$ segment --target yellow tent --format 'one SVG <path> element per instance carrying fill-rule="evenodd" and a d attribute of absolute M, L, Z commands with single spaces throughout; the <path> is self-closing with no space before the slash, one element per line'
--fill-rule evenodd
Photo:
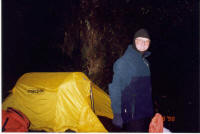
<path fill-rule="evenodd" d="M 27 116 L 31 123 L 30 130 L 44 130 L 48 132 L 63 132 L 69 129 L 78 132 L 108 132 L 98 118 L 97 115 L 106 117 L 112 119 L 113 115 L 111 108 L 111 102 L 109 97 L 106 93 L 93 83 L 89 80 L 87 76 L 80 72 L 56 72 L 54 73 L 27 73 L 22 76 L 17 82 L 13 89 L 11 94 L 7 97 L 3 103 L 3 107 L 4 111 L 8 107 L 12 107 L 22 112 Z"/>

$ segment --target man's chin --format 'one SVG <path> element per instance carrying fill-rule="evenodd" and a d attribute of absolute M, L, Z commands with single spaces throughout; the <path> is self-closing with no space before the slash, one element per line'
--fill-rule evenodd
<path fill-rule="evenodd" d="M 143 50 L 136 49 L 140 52 L 143 53 L 146 51 L 147 51 L 147 49 Z"/>

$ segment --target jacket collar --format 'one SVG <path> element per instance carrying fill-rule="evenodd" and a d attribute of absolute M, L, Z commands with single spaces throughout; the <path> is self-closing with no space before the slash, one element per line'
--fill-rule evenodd
<path fill-rule="evenodd" d="M 151 55 L 151 52 L 150 51 L 146 51 L 145 53 L 144 51 L 143 57 L 145 58 Z"/>
<path fill-rule="evenodd" d="M 131 56 L 136 56 L 140 57 L 145 58 L 151 55 L 151 52 L 149 51 L 144 52 L 144 54 L 142 54 L 136 50 L 132 47 L 132 44 L 128 45 L 128 47 L 125 53 L 125 55 L 129 56 L 133 57 Z"/>

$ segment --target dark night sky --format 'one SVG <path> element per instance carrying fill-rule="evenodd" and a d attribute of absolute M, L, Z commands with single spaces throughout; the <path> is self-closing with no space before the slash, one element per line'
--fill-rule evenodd
<path fill-rule="evenodd" d="M 140 19 L 142 25 L 146 27 L 150 31 L 152 40 L 150 49 L 152 53 L 151 57 L 149 59 L 151 66 L 153 88 L 155 89 L 153 93 L 155 98 L 159 96 L 157 99 L 167 96 L 168 101 L 163 103 L 163 107 L 169 107 L 176 115 L 177 119 L 175 131 L 195 132 L 198 128 L 198 113 L 199 103 L 198 78 L 199 71 L 198 64 L 198 36 L 199 38 L 198 31 L 199 30 L 198 23 L 198 3 L 193 1 L 186 6 L 176 5 L 178 2 L 164 2 L 169 5 L 162 4 L 163 1 L 146 2 L 145 5 L 152 5 L 151 15 L 144 18 Z M 69 18 L 64 18 L 66 17 L 65 13 L 71 14 L 71 5 L 79 5 L 79 0 L 61 1 L 57 2 L 53 0 L 46 1 L 46 0 L 37 1 L 33 0 L 20 0 L 16 1 L 12 0 L 4 0 L 2 4 L 2 70 L 3 98 L 7 95 L 7 91 L 13 87 L 17 79 L 24 73 L 38 71 L 54 71 L 54 66 L 60 62 L 62 62 L 63 57 L 59 54 L 60 50 L 53 45 L 62 43 L 64 39 L 65 24 Z M 125 23 L 131 26 L 133 18 L 127 15 L 125 18 Z M 172 8 L 180 9 L 176 13 L 172 12 Z M 159 6 L 164 8 L 164 12 L 159 12 Z M 137 18 L 135 22 L 140 23 Z"/>

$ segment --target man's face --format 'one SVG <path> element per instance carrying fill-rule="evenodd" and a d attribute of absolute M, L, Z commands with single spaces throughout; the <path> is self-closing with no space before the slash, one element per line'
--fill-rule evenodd
<path fill-rule="evenodd" d="M 150 45 L 150 40 L 147 38 L 141 37 L 139 37 L 135 39 L 135 43 L 136 47 L 137 50 L 142 52 L 147 51 Z"/>

